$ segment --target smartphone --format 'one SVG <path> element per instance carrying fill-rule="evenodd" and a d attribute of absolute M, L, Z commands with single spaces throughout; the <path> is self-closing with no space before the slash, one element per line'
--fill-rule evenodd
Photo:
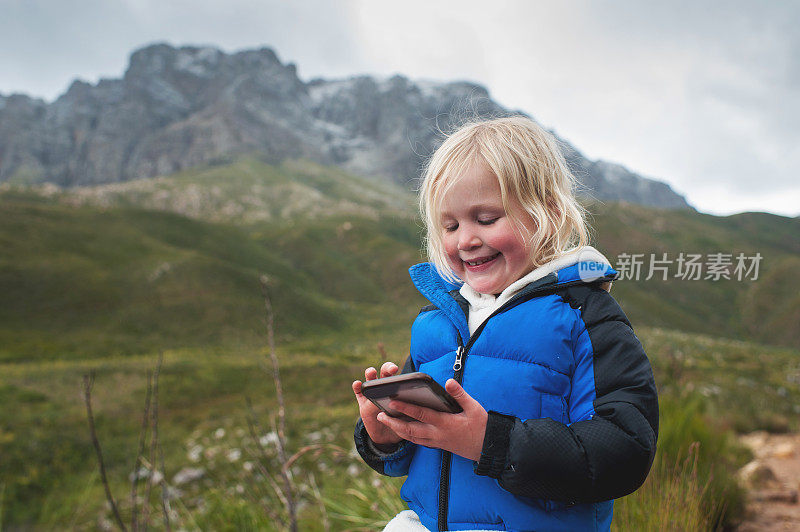
<path fill-rule="evenodd" d="M 459 413 L 464 410 L 451 395 L 429 375 L 421 372 L 415 372 L 366 381 L 362 386 L 362 394 L 369 399 L 380 409 L 390 416 L 399 418 L 410 419 L 406 415 L 392 409 L 388 405 L 391 400 L 396 400 L 445 412 L 454 413 Z"/>

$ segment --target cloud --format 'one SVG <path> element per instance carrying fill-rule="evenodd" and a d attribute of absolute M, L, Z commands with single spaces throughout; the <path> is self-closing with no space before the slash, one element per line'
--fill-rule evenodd
<path fill-rule="evenodd" d="M 800 197 L 793 186 L 800 164 L 798 77 L 798 38 L 790 22 L 800 18 L 800 5 L 772 3 L 768 6 L 743 3 L 695 2 L 622 4 L 587 2 L 499 3 L 490 13 L 478 2 L 440 3 L 426 9 L 422 3 L 403 4 L 413 11 L 454 11 L 453 21 L 442 25 L 434 14 L 418 21 L 414 37 L 423 36 L 401 60 L 407 71 L 430 75 L 434 59 L 442 72 L 458 72 L 489 85 L 495 97 L 507 106 L 521 108 L 561 134 L 590 157 L 618 161 L 643 174 L 667 180 L 704 211 L 731 212 L 749 201 L 750 208 L 797 214 Z M 370 40 L 378 56 L 393 38 Z M 700 193 L 700 182 L 707 189 L 729 191 L 725 195 Z M 373 8 L 395 19 L 394 7 Z M 443 56 L 452 58 L 453 65 L 441 65 Z M 427 57 L 412 50 L 431 50 Z M 470 31 L 459 31 L 467 20 Z M 747 198 L 747 202 L 733 201 L 733 197 Z M 777 208 L 775 198 L 786 198 Z"/>
<path fill-rule="evenodd" d="M 65 90 L 76 76 L 91 81 L 104 77 L 120 77 L 127 65 L 127 58 L 134 49 L 153 42 L 168 42 L 175 45 L 194 44 L 212 44 L 228 51 L 266 46 L 274 48 L 283 60 L 296 60 L 301 71 L 342 74 L 352 70 L 359 46 L 353 38 L 345 2 L 332 3 L 321 0 L 300 2 L 231 0 L 224 2 L 212 0 L 175 0 L 168 2 L 149 0 L 78 0 L 66 3 L 52 0 L 3 0 L 0 11 L 0 93 L 19 91 L 52 99 Z"/>

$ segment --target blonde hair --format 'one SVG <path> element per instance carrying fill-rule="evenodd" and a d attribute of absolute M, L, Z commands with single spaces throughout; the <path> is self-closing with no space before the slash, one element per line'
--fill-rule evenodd
<path fill-rule="evenodd" d="M 519 116 L 467 123 L 450 135 L 434 153 L 428 162 L 420 191 L 419 206 L 426 228 L 425 251 L 441 275 L 453 282 L 460 281 L 448 265 L 442 239 L 443 228 L 440 214 L 443 198 L 453 185 L 475 164 L 483 165 L 497 177 L 504 209 L 515 226 L 530 243 L 532 267 L 538 267 L 557 257 L 588 244 L 588 233 L 584 210 L 576 200 L 574 190 L 577 184 L 554 137 L 530 119 Z M 535 223 L 535 228 L 525 227 L 523 221 L 512 216 L 510 206 L 515 199 Z"/>

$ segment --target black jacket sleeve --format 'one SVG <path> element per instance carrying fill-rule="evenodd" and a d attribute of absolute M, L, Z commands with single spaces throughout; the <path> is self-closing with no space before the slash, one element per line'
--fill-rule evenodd
<path fill-rule="evenodd" d="M 360 417 L 356 423 L 354 438 L 356 448 L 363 460 L 378 473 L 391 476 L 401 476 L 404 468 L 399 463 L 409 461 L 412 453 L 414 444 L 405 440 L 393 445 L 385 446 L 379 446 L 372 441 Z M 413 359 L 409 355 L 399 373 L 411 373 L 415 371 Z M 405 468 L 407 472 L 407 463 Z"/>
<path fill-rule="evenodd" d="M 623 311 L 609 294 L 598 287 L 584 285 L 567 289 L 561 295 L 572 307 L 580 310 L 585 327 L 580 334 L 586 353 L 576 353 L 577 364 L 593 364 L 595 399 L 591 402 L 595 413 L 589 418 L 566 425 L 546 418 L 525 421 L 493 412 L 489 414 L 481 460 L 476 469 L 477 473 L 497 478 L 503 488 L 517 495 L 576 503 L 597 502 L 617 498 L 633 492 L 644 482 L 654 459 L 658 429 L 658 408 L 656 388 L 649 362 Z"/>

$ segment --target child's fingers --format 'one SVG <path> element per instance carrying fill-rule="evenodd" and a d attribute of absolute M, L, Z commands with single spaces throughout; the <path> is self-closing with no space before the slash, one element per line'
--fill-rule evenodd
<path fill-rule="evenodd" d="M 389 428 L 399 437 L 414 443 L 423 444 L 428 443 L 431 438 L 431 433 L 432 427 L 419 423 L 402 421 L 392 417 L 381 411 L 377 416 L 377 420 Z"/>
<path fill-rule="evenodd" d="M 398 369 L 399 369 L 397 365 L 392 362 L 385 362 L 381 367 L 380 374 L 382 378 L 386 377 L 391 376 L 397 373 Z"/>
<path fill-rule="evenodd" d="M 391 409 L 396 410 L 422 423 L 437 425 L 438 417 L 440 413 L 434 410 L 422 407 L 401 401 L 391 401 L 389 405 Z"/>
<path fill-rule="evenodd" d="M 377 378 L 377 371 L 374 367 L 370 367 L 365 370 L 365 379 L 368 380 L 372 380 Z"/>
<path fill-rule="evenodd" d="M 362 387 L 363 383 L 357 380 L 352 383 L 352 388 L 359 406 L 360 411 L 368 400 L 362 393 Z"/>
<path fill-rule="evenodd" d="M 354 381 L 352 384 L 352 388 L 356 398 L 362 419 L 365 419 L 370 416 L 374 416 L 375 411 L 378 409 L 372 405 L 371 401 L 362 394 L 362 387 L 363 383 L 360 381 Z"/>
<path fill-rule="evenodd" d="M 473 405 L 475 401 L 463 388 L 458 382 L 453 379 L 449 379 L 445 384 L 446 391 L 465 409 Z"/>

